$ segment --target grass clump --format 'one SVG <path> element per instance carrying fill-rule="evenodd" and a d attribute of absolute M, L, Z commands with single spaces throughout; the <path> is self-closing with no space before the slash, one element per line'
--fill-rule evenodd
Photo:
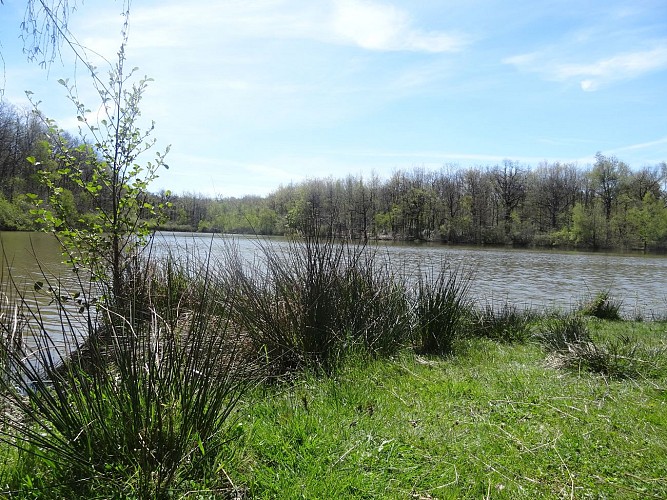
<path fill-rule="evenodd" d="M 568 315 L 549 318 L 543 321 L 535 334 L 535 338 L 550 352 L 567 352 L 572 345 L 590 342 L 590 334 L 588 329 L 586 320 L 582 317 L 578 315 Z"/>
<path fill-rule="evenodd" d="M 536 315 L 527 309 L 521 309 L 515 305 L 505 302 L 500 308 L 496 307 L 494 303 L 487 302 L 485 306 L 481 308 L 475 308 L 470 315 L 469 328 L 468 334 L 472 337 L 485 338 L 502 342 L 523 342 L 529 339 L 531 335 L 530 325 Z"/>
<path fill-rule="evenodd" d="M 386 264 L 380 265 L 374 260 L 374 253 L 364 247 L 336 241 L 330 237 L 315 234 L 300 240 L 292 240 L 287 251 L 283 253 L 269 245 L 261 247 L 264 263 L 249 270 L 233 255 L 228 266 L 236 287 L 232 308 L 234 321 L 246 332 L 255 352 L 260 353 L 269 376 L 277 377 L 309 369 L 331 374 L 348 354 L 355 352 L 371 356 L 390 355 L 405 345 L 410 333 L 410 312 L 404 288 L 395 280 Z"/>
<path fill-rule="evenodd" d="M 625 332 L 604 336 L 594 335 L 590 332 L 589 321 L 578 315 L 545 320 L 534 336 L 550 355 L 550 362 L 554 365 L 578 371 L 583 370 L 618 379 L 633 378 L 631 379 L 654 378 L 662 375 L 667 367 L 666 353 L 667 349 L 665 345 L 649 345 L 643 336 Z"/>
<path fill-rule="evenodd" d="M 449 354 L 453 351 L 454 341 L 461 336 L 461 329 L 465 316 L 469 311 L 471 302 L 468 295 L 471 281 L 471 275 L 459 269 L 451 270 L 443 266 L 435 276 L 433 272 L 429 274 L 420 274 L 416 294 L 414 300 L 415 334 L 420 352 L 427 354 Z"/>
<path fill-rule="evenodd" d="M 621 315 L 622 301 L 613 298 L 608 290 L 604 290 L 599 292 L 592 298 L 582 303 L 578 309 L 578 313 L 587 316 L 594 317 L 600 319 L 616 321 L 622 319 Z"/>
<path fill-rule="evenodd" d="M 226 318 L 228 299 L 226 287 L 215 279 L 211 263 L 201 263 L 198 279 L 172 261 L 144 276 L 142 291 L 154 292 L 156 300 L 131 307 L 124 316 L 101 304 L 87 310 L 85 317 L 74 316 L 55 298 L 62 316 L 63 331 L 75 344 L 63 349 L 37 320 L 30 329 L 35 344 L 3 352 L 12 363 L 1 383 L 0 392 L 13 417 L 6 420 L 0 430 L 0 439 L 18 450 L 17 474 L 9 483 L 7 494 L 23 495 L 40 488 L 56 488 L 57 495 L 162 498 L 182 494 L 190 488 L 189 478 L 201 478 L 200 487 L 229 492 L 230 485 L 220 476 L 223 445 L 231 435 L 229 431 L 236 404 L 253 379 L 240 359 L 238 344 Z M 191 287 L 171 288 L 177 275 L 190 275 Z M 181 299 L 191 307 L 174 307 Z M 66 361 L 62 361 L 73 347 L 77 349 Z M 171 292 L 162 300 L 157 299 L 165 291 Z M 87 337 L 84 342 L 77 342 L 82 333 Z M 145 315 L 146 305 L 151 311 L 150 318 Z M 33 320 L 39 317 L 38 311 L 33 311 Z M 185 301 L 186 290 L 191 296 Z"/>

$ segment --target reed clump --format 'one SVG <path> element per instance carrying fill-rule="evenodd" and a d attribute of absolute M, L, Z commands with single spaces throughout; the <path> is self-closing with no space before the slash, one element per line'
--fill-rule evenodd
<path fill-rule="evenodd" d="M 472 303 L 469 296 L 471 273 L 461 269 L 450 269 L 444 266 L 436 273 L 432 272 L 419 275 L 419 279 L 414 304 L 415 335 L 420 351 L 426 354 L 449 354 L 453 352 L 455 341 L 462 336 L 462 328 L 465 324 L 464 320 L 471 308 Z"/>
<path fill-rule="evenodd" d="M 0 431 L 0 439 L 18 450 L 22 463 L 29 459 L 35 467 L 29 475 L 30 490 L 57 486 L 59 492 L 145 498 L 165 498 L 182 493 L 189 478 L 197 477 L 223 491 L 231 486 L 219 478 L 221 453 L 230 434 L 237 402 L 255 379 L 250 367 L 241 362 L 239 345 L 227 319 L 227 283 L 217 280 L 213 262 L 200 262 L 196 273 L 171 259 L 142 268 L 141 287 L 134 296 L 143 303 L 125 302 L 122 315 L 104 302 L 73 315 L 58 296 L 53 297 L 60 313 L 67 345 L 59 344 L 39 321 L 39 311 L 32 311 L 31 336 L 33 344 L 10 350 L 5 343 L 3 357 L 10 360 L 1 383 L 0 395 L 16 417 L 5 421 Z M 27 487 L 24 474 L 19 483 L 9 482 L 9 492 L 18 494 Z"/>
<path fill-rule="evenodd" d="M 365 246 L 336 241 L 330 237 L 317 234 L 291 241 L 286 251 L 281 251 L 266 243 L 260 247 L 262 263 L 246 266 L 232 255 L 227 264 L 229 279 L 235 285 L 231 307 L 232 319 L 247 335 L 255 351 L 262 358 L 269 377 L 278 377 L 308 369 L 330 374 L 350 353 L 361 353 L 372 356 L 389 356 L 405 346 L 411 331 L 410 309 L 405 288 L 398 283 L 386 264 L 378 264 L 373 252 L 367 251 Z"/>

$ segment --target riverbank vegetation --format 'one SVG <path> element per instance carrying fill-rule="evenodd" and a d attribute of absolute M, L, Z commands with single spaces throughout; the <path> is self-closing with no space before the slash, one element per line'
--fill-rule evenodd
<path fill-rule="evenodd" d="M 667 242 L 667 164 L 630 166 L 615 157 L 598 154 L 593 165 L 547 162 L 531 166 L 507 159 L 501 164 L 464 168 L 449 164 L 436 172 L 421 168 L 395 171 L 390 178 L 351 176 L 344 179 L 315 179 L 279 187 L 266 197 L 211 198 L 195 193 L 152 192 L 146 202 L 153 206 L 162 205 L 166 208 L 159 226 L 165 230 L 286 235 L 297 232 L 305 219 L 316 213 L 322 223 L 337 237 L 365 240 L 377 238 L 407 240 L 426 240 L 454 244 L 503 245 L 582 248 L 665 249 Z M 45 127 L 42 119 L 30 112 L 19 110 L 4 102 L 0 106 L 0 229 L 35 229 L 35 220 L 29 216 L 30 192 L 46 200 L 49 195 L 39 177 L 39 171 L 47 172 L 61 190 L 61 198 L 74 221 L 95 215 L 95 208 L 109 200 L 100 197 L 92 204 L 85 186 L 64 174 L 58 159 L 63 150 L 78 151 L 83 182 L 90 180 L 96 170 L 91 148 L 62 130 Z M 30 156 L 42 166 L 38 169 L 27 160 Z M 149 209 L 140 214 L 148 220 L 153 216 Z"/>
<path fill-rule="evenodd" d="M 60 280 L 46 272 L 27 290 L 4 278 L 0 308 L 0 492 L 6 498 L 371 498 L 664 497 L 667 493 L 666 418 L 667 334 L 664 321 L 630 322 L 618 317 L 619 304 L 609 291 L 602 291 L 575 311 L 533 311 L 476 302 L 468 268 L 421 269 L 416 281 L 397 274 L 363 242 L 372 237 L 435 239 L 452 242 L 529 244 L 541 238 L 578 245 L 661 245 L 664 241 L 664 176 L 658 167 L 632 172 L 619 160 L 598 155 L 595 166 L 582 174 L 572 165 L 544 165 L 533 171 L 512 162 L 483 169 L 398 173 L 387 182 L 357 179 L 316 181 L 281 188 L 265 199 L 213 200 L 147 192 L 158 168 L 166 168 L 163 152 L 143 164 L 137 158 L 152 148 L 151 128 L 137 128 L 140 99 L 148 81 L 124 72 L 124 43 L 106 81 L 83 58 L 100 100 L 98 120 L 90 118 L 74 84 L 62 83 L 94 145 L 72 138 L 37 112 L 22 115 L 5 105 L 0 109 L 0 214 L 4 228 L 42 228 L 58 238 L 74 279 Z M 287 251 L 260 242 L 258 261 L 246 262 L 231 243 L 221 255 L 185 253 L 156 256 L 150 237 L 155 227 L 174 224 L 187 229 L 287 233 L 291 238 Z M 46 325 L 35 295 L 44 295 L 60 320 L 57 329 Z"/>
<path fill-rule="evenodd" d="M 52 282 L 33 292 L 51 293 L 62 314 L 63 331 L 55 334 L 40 326 L 38 313 L 25 301 L 18 311 L 3 307 L 2 382 L 4 416 L 0 430 L 0 475 L 3 494 L 13 498 L 170 497 L 291 498 L 295 497 L 400 498 L 500 498 L 569 496 L 662 497 L 667 493 L 665 386 L 667 379 L 667 334 L 665 323 L 599 319 L 587 301 L 578 311 L 521 311 L 509 305 L 497 308 L 475 302 L 465 270 L 444 268 L 423 273 L 426 280 L 412 285 L 393 275 L 365 248 L 323 238 L 295 241 L 288 252 L 281 253 L 264 244 L 261 265 L 244 262 L 231 244 L 222 257 L 186 255 L 142 262 L 130 274 L 131 306 L 109 302 L 79 309 L 79 296 L 65 294 Z M 58 352 L 75 351 L 63 362 Z M 70 340 L 69 347 L 57 342 L 61 335 Z"/>

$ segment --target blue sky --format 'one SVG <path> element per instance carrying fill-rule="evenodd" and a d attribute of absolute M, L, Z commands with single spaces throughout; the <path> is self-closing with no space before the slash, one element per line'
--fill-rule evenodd
<path fill-rule="evenodd" d="M 128 62 L 153 79 L 142 104 L 143 117 L 156 121 L 156 135 L 162 147 L 170 143 L 169 168 L 152 187 L 217 196 L 265 195 L 281 185 L 316 178 L 375 174 L 385 179 L 397 170 L 438 169 L 450 163 L 464 167 L 493 165 L 507 158 L 535 167 L 541 161 L 576 162 L 584 168 L 598 151 L 617 157 L 636 168 L 667 161 L 667 6 L 663 0 L 647 1 L 371 0 L 134 0 L 130 18 Z M 28 88 L 42 101 L 41 110 L 64 126 L 73 128 L 75 113 L 56 80 L 75 76 L 67 55 L 47 71 L 25 61 L 19 36 L 25 1 L 7 0 L 0 7 L 0 50 L 4 59 L 4 99 L 23 106 Z M 109 0 L 86 0 L 73 16 L 69 27 L 81 43 L 113 60 L 120 41 L 122 3 Z M 91 107 L 99 105 L 85 89 L 85 74 L 78 70 L 84 101 Z"/>

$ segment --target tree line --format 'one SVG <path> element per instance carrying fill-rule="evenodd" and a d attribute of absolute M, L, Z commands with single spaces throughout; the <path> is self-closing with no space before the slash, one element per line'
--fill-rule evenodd
<path fill-rule="evenodd" d="M 280 187 L 268 196 L 212 199 L 193 194 L 178 196 L 163 192 L 158 195 L 159 201 L 170 205 L 165 228 L 215 232 L 281 235 L 315 230 L 326 231 L 336 237 L 365 240 L 384 239 L 431 241 L 455 244 L 591 248 L 664 249 L 667 244 L 667 163 L 633 169 L 615 157 L 598 153 L 594 164 L 583 168 L 571 163 L 543 162 L 533 168 L 510 160 L 492 166 L 465 168 L 450 165 L 434 172 L 421 168 L 395 172 L 387 181 L 377 177 L 349 176 L 343 179 L 316 179 Z"/>
<path fill-rule="evenodd" d="M 364 240 L 381 239 L 432 241 L 455 244 L 593 248 L 664 249 L 667 245 L 667 163 L 633 169 L 618 158 L 597 153 L 594 164 L 583 167 L 571 163 L 543 162 L 533 167 L 509 159 L 495 165 L 465 168 L 449 165 L 434 171 L 418 168 L 396 171 L 386 180 L 378 176 L 317 179 L 281 186 L 267 196 L 213 198 L 194 193 L 175 194 L 167 191 L 152 194 L 151 204 L 164 207 L 160 229 L 172 230 L 270 235 L 282 235 L 317 230 L 339 237 Z M 39 174 L 27 158 L 36 158 L 60 189 L 61 198 L 68 200 L 74 218 L 95 211 L 81 185 L 70 183 L 52 159 L 58 156 L 58 149 L 67 148 L 79 155 L 82 175 L 93 175 L 96 158 L 93 149 L 62 131 L 50 126 L 37 114 L 0 102 L 0 229 L 28 230 L 37 228 L 31 214 L 31 192 L 43 199 Z"/>

